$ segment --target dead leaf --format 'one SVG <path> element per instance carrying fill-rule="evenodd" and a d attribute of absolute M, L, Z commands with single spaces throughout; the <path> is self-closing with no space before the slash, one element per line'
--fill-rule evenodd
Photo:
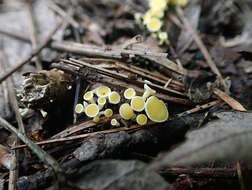
<path fill-rule="evenodd" d="M 251 140 L 252 136 L 252 113 L 244 112 L 223 112 L 216 114 L 219 119 L 208 123 L 205 127 L 191 132 L 187 136 L 187 140 L 183 144 L 172 151 L 163 154 L 155 161 L 151 165 L 152 168 L 158 168 L 169 165 L 177 165 L 184 166 L 193 164 L 200 163 L 212 160 L 217 160 L 224 159 L 232 161 L 243 159 L 250 162 L 252 161 L 252 152 L 251 154 L 252 142 Z"/>

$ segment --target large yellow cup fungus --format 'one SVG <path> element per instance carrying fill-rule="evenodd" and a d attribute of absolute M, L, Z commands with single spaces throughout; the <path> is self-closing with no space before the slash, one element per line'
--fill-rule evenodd
<path fill-rule="evenodd" d="M 162 22 L 159 18 L 153 17 L 151 17 L 148 22 L 147 25 L 148 30 L 151 32 L 156 32 L 160 30 L 162 26 L 163 23 Z"/>
<path fill-rule="evenodd" d="M 135 89 L 131 88 L 129 88 L 125 90 L 124 93 L 124 97 L 129 100 L 133 98 L 131 97 L 133 97 L 137 94 L 136 93 Z"/>
<path fill-rule="evenodd" d="M 142 97 L 138 96 L 134 96 L 131 100 L 131 104 L 130 104 L 132 109 L 135 111 L 140 112 L 144 110 L 145 99 Z"/>
<path fill-rule="evenodd" d="M 139 125 L 145 125 L 147 123 L 148 119 L 146 115 L 144 114 L 139 114 L 138 116 L 137 114 L 136 121 Z"/>
<path fill-rule="evenodd" d="M 97 88 L 96 91 L 96 95 L 99 97 L 106 97 L 104 98 L 109 97 L 107 96 L 111 93 L 111 89 L 109 87 L 105 86 L 101 86 Z"/>
<path fill-rule="evenodd" d="M 156 97 L 154 96 L 152 96 L 148 98 L 145 104 L 145 111 L 149 119 L 155 122 L 163 122 L 167 120 L 169 115 L 168 110 L 164 102 Z"/>
<path fill-rule="evenodd" d="M 112 92 L 108 95 L 109 103 L 112 104 L 118 104 L 120 101 L 120 97 L 119 93 L 118 93 L 114 91 Z"/>
<path fill-rule="evenodd" d="M 121 105 L 119 109 L 119 113 L 122 118 L 126 120 L 129 120 L 134 118 L 135 116 L 135 115 L 132 109 L 128 103 L 125 103 Z"/>
<path fill-rule="evenodd" d="M 85 112 L 87 116 L 93 118 L 97 116 L 98 116 L 99 112 L 99 108 L 98 105 L 94 104 L 90 104 L 86 107 L 85 108 Z"/>

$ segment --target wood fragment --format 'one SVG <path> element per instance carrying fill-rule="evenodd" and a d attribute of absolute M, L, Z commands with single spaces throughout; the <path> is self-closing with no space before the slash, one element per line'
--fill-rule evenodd
<path fill-rule="evenodd" d="M 215 88 L 213 92 L 214 92 L 215 96 L 216 95 L 224 101 L 231 107 L 235 110 L 240 111 L 247 111 L 240 103 L 233 98 L 229 96 L 229 95 L 222 91 L 217 88 Z"/>

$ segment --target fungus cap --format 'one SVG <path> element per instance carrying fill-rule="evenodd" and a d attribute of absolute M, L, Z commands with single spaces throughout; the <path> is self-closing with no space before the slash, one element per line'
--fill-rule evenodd
<path fill-rule="evenodd" d="M 150 32 L 156 32 L 160 30 L 162 25 L 162 21 L 158 18 L 154 17 L 151 17 L 149 20 L 148 24 L 147 22 L 147 27 Z"/>
<path fill-rule="evenodd" d="M 112 116 L 113 114 L 113 110 L 111 109 L 106 109 L 104 112 L 104 116 L 108 118 Z"/>
<path fill-rule="evenodd" d="M 120 102 L 120 98 L 121 98 L 119 94 L 120 93 L 118 93 L 114 91 L 110 93 L 108 97 L 110 105 L 111 104 L 118 104 Z"/>
<path fill-rule="evenodd" d="M 149 7 L 150 5 L 151 9 L 160 10 L 161 11 L 165 9 L 167 5 L 167 0 L 149 0 Z"/>
<path fill-rule="evenodd" d="M 79 114 L 83 112 L 84 112 L 84 108 L 82 104 L 77 104 L 75 107 L 75 112 Z"/>
<path fill-rule="evenodd" d="M 111 125 L 114 126 L 120 126 L 120 124 L 116 119 L 112 119 L 111 121 Z"/>
<path fill-rule="evenodd" d="M 93 98 L 94 95 L 92 91 L 89 91 L 85 93 L 83 97 L 83 98 L 85 101 L 89 101 L 90 103 L 95 104 L 95 102 Z"/>
<path fill-rule="evenodd" d="M 148 98 L 145 104 L 145 111 L 149 119 L 155 122 L 163 122 L 167 120 L 169 115 L 168 110 L 164 102 L 156 97 L 154 96 L 152 96 Z"/>
<path fill-rule="evenodd" d="M 99 97 L 105 97 L 105 98 L 111 93 L 111 89 L 109 87 L 105 86 L 101 86 L 97 88 L 96 91 L 96 95 Z"/>
<path fill-rule="evenodd" d="M 134 96 L 131 100 L 131 105 L 130 103 L 131 108 L 135 111 L 140 112 L 144 110 L 145 100 L 143 97 L 138 96 Z"/>
<path fill-rule="evenodd" d="M 139 114 L 138 116 L 137 114 L 136 120 L 139 125 L 145 125 L 147 123 L 148 119 L 146 115 L 144 114 Z"/>
<path fill-rule="evenodd" d="M 146 84 L 144 84 L 144 89 L 145 89 L 144 93 L 142 97 L 145 99 L 152 95 L 156 93 L 156 91 L 151 88 Z"/>
<path fill-rule="evenodd" d="M 85 112 L 88 117 L 96 117 L 99 113 L 99 109 L 98 105 L 94 104 L 90 104 L 85 108 Z"/>
<path fill-rule="evenodd" d="M 125 103 L 121 105 L 119 109 L 119 113 L 122 118 L 126 120 L 127 120 L 131 119 L 135 117 L 135 115 L 132 109 L 128 103 Z"/>
<path fill-rule="evenodd" d="M 131 97 L 133 97 L 137 94 L 136 93 L 135 89 L 131 88 L 129 88 L 125 90 L 124 93 L 124 97 L 129 100 L 133 98 Z"/>
<path fill-rule="evenodd" d="M 106 103 L 106 101 L 107 101 L 105 97 L 99 97 L 97 101 L 99 108 L 100 109 L 102 109 Z"/>

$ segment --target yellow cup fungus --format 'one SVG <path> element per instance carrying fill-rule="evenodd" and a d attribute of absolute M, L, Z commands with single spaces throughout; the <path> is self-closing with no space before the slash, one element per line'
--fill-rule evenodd
<path fill-rule="evenodd" d="M 168 34 L 165 32 L 160 32 L 159 34 L 158 32 L 158 37 L 160 41 L 160 44 L 163 44 L 168 42 Z"/>
<path fill-rule="evenodd" d="M 120 124 L 116 119 L 112 119 L 111 122 L 112 127 L 113 126 L 118 126 L 116 127 L 120 126 Z"/>
<path fill-rule="evenodd" d="M 89 91 L 85 93 L 83 97 L 84 100 L 90 102 L 91 104 L 95 104 L 94 98 L 93 97 L 94 95 L 92 91 Z"/>
<path fill-rule="evenodd" d="M 87 116 L 92 118 L 97 116 L 99 113 L 99 109 L 98 105 L 94 104 L 90 104 L 86 107 L 85 108 L 85 112 Z"/>
<path fill-rule="evenodd" d="M 106 109 L 103 113 L 105 117 L 109 118 L 110 117 L 113 115 L 113 110 L 111 109 Z"/>
<path fill-rule="evenodd" d="M 77 104 L 75 107 L 75 112 L 79 114 L 83 112 L 84 112 L 84 106 L 81 104 Z"/>
<path fill-rule="evenodd" d="M 98 123 L 100 121 L 100 117 L 99 116 L 95 116 L 93 119 L 93 122 Z"/>
<path fill-rule="evenodd" d="M 131 88 L 129 88 L 125 90 L 124 93 L 124 97 L 129 100 L 133 98 L 131 97 L 133 97 L 137 94 L 136 93 L 135 89 Z"/>
<path fill-rule="evenodd" d="M 130 104 L 132 109 L 135 111 L 140 112 L 144 110 L 145 100 L 143 97 L 138 96 L 134 96 L 131 100 L 131 104 Z"/>
<path fill-rule="evenodd" d="M 101 110 L 104 106 L 105 105 L 107 100 L 106 99 L 105 97 L 99 97 L 97 101 L 99 109 Z"/>
<path fill-rule="evenodd" d="M 144 93 L 142 97 L 145 99 L 146 99 L 150 96 L 156 93 L 156 91 L 152 89 L 146 84 L 144 84 L 144 89 L 145 89 Z"/>
<path fill-rule="evenodd" d="M 125 103 L 121 105 L 119 109 L 119 113 L 122 118 L 126 120 L 129 120 L 134 118 L 135 116 L 134 112 L 133 111 L 133 110 L 128 103 Z"/>
<path fill-rule="evenodd" d="M 139 125 L 145 125 L 147 123 L 148 119 L 146 115 L 144 114 L 139 114 L 138 116 L 137 114 L 136 121 Z"/>
<path fill-rule="evenodd" d="M 84 101 L 83 100 L 83 104 L 84 108 L 88 106 L 88 102 Z"/>
<path fill-rule="evenodd" d="M 109 103 L 112 104 L 118 104 L 120 101 L 120 97 L 119 93 L 118 93 L 114 91 L 112 92 L 108 95 Z"/>
<path fill-rule="evenodd" d="M 105 86 L 101 86 L 97 88 L 96 91 L 96 95 L 99 97 L 106 97 L 104 98 L 109 97 L 107 96 L 111 93 L 111 89 L 109 87 Z"/>
<path fill-rule="evenodd" d="M 162 26 L 162 21 L 158 18 L 155 17 L 151 17 L 147 23 L 147 27 L 150 32 L 156 32 L 160 30 Z"/>
<path fill-rule="evenodd" d="M 166 7 L 167 5 L 167 0 L 149 0 L 149 5 L 151 9 L 163 11 Z"/>
<path fill-rule="evenodd" d="M 156 97 L 154 96 L 152 96 L 148 98 L 145 104 L 145 111 L 149 119 L 155 122 L 163 122 L 167 120 L 169 115 L 168 110 L 164 102 Z"/>

